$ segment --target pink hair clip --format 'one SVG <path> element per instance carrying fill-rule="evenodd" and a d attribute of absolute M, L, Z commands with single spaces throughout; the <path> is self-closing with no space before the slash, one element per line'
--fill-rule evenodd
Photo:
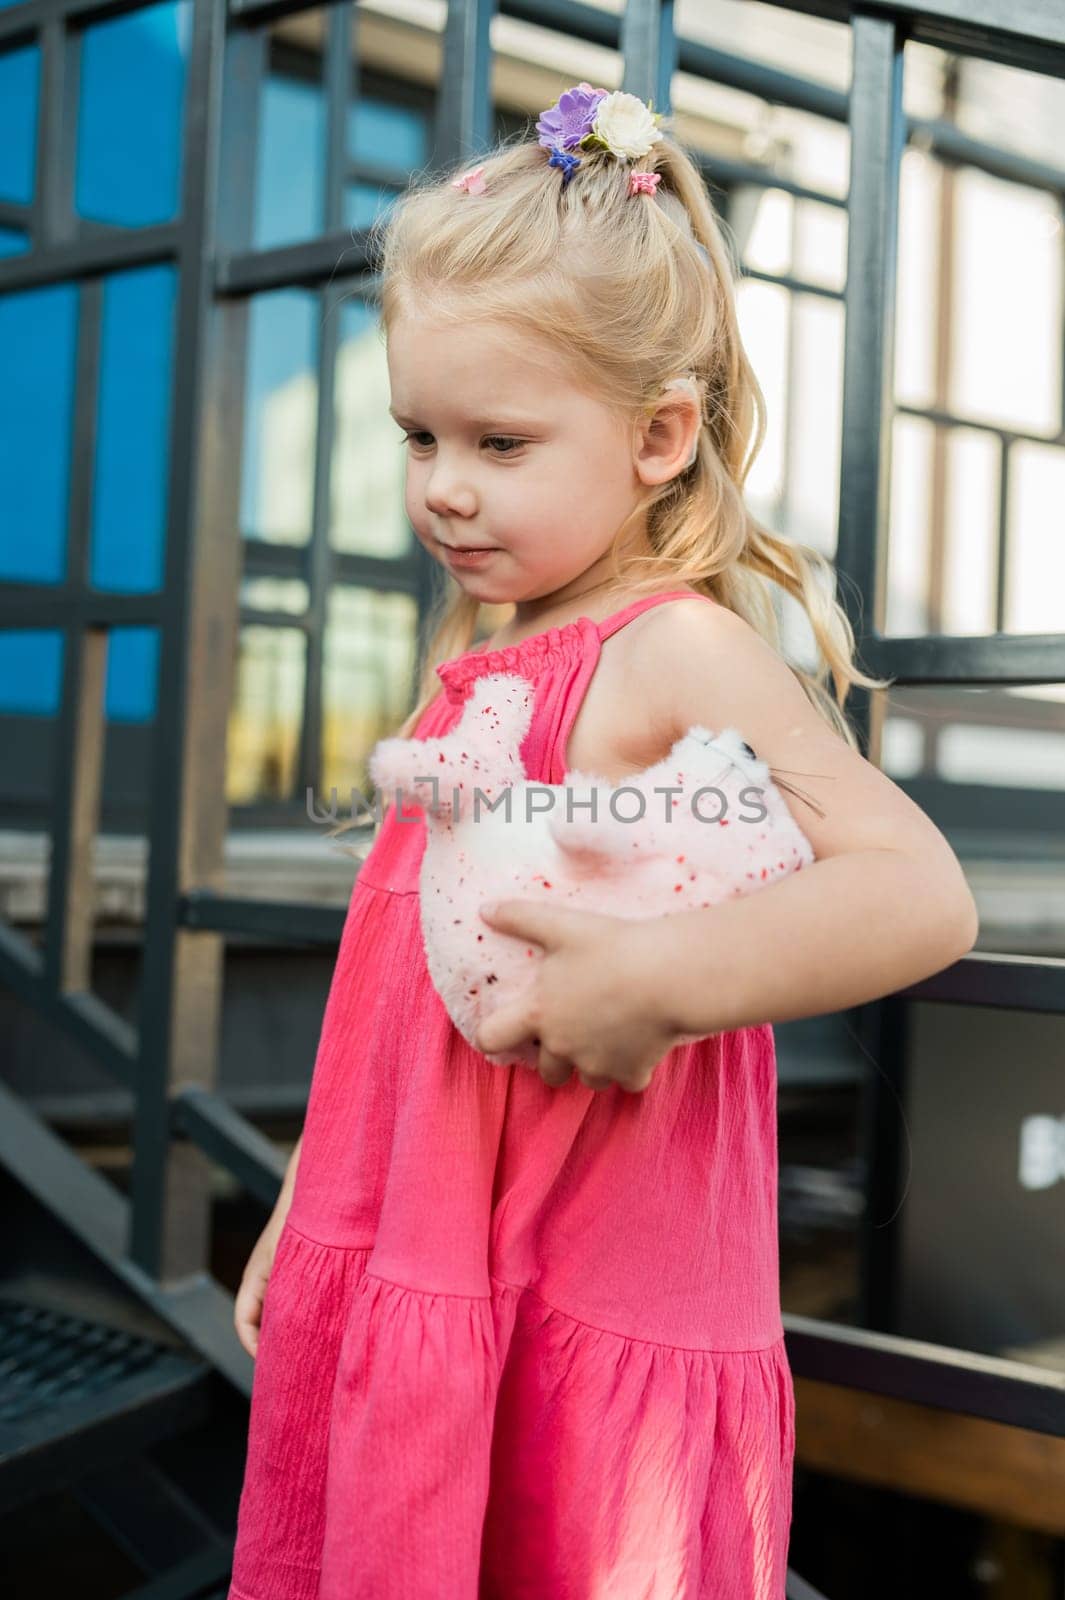
<path fill-rule="evenodd" d="M 475 168 L 458 178 L 452 180 L 452 186 L 467 193 L 476 195 L 486 193 L 486 181 L 483 175 L 484 169 L 483 165 Z"/>
<path fill-rule="evenodd" d="M 653 196 L 661 180 L 661 174 L 657 172 L 650 173 L 646 172 L 632 172 L 629 179 L 628 196 L 633 196 L 641 192 L 649 193 Z"/>

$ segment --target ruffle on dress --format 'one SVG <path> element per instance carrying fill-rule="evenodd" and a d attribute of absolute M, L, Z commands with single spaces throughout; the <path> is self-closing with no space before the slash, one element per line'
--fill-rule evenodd
<path fill-rule="evenodd" d="M 469 687 L 476 678 L 494 672 L 528 671 L 535 674 L 552 663 L 560 663 L 570 658 L 576 637 L 583 631 L 596 626 L 589 618 L 579 618 L 569 623 L 489 651 L 474 649 L 439 664 L 435 669 L 443 684 L 450 700 L 454 702 L 466 699 Z"/>
<path fill-rule="evenodd" d="M 782 1600 L 790 1506 L 795 1402 L 782 1340 L 753 1352 L 692 1350 L 630 1339 L 589 1326 L 548 1305 L 532 1291 L 493 1279 L 489 1296 L 438 1294 L 406 1288 L 367 1271 L 369 1252 L 319 1244 L 286 1225 L 280 1240 L 261 1333 L 273 1343 L 268 1392 L 260 1392 L 250 1444 L 259 1463 L 256 1506 L 247 1505 L 240 1568 L 256 1575 L 255 1589 L 242 1588 L 241 1569 L 234 1570 L 231 1600 L 544 1600 L 545 1595 L 585 1600 Z M 310 1405 L 305 1367 L 312 1354 L 321 1378 Z"/>

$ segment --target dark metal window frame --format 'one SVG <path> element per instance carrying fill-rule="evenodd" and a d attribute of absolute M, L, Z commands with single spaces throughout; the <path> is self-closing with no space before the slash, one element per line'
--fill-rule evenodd
<path fill-rule="evenodd" d="M 82 286 L 76 383 L 80 418 L 70 499 L 71 550 L 83 553 L 92 457 L 91 386 L 100 336 L 101 275 L 127 266 L 170 260 L 179 272 L 166 573 L 160 596 L 116 597 L 90 592 L 77 569 L 58 587 L 0 587 L 0 627 L 61 627 L 67 643 L 58 739 L 48 923 L 43 950 L 0 927 L 0 977 L 136 1092 L 132 1200 L 102 1199 L 70 1154 L 5 1093 L 0 1158 L 246 1389 L 252 1372 L 234 1347 L 227 1299 L 205 1275 L 208 1187 L 179 1147 L 187 1140 L 271 1202 L 281 1177 L 273 1149 L 213 1093 L 223 940 L 230 932 L 335 943 L 344 917 L 315 907 L 235 901 L 215 892 L 226 823 L 222 772 L 240 560 L 233 446 L 240 439 L 249 296 L 298 284 L 320 292 L 327 313 L 345 292 L 375 293 L 364 237 L 342 228 L 346 113 L 352 82 L 350 3 L 326 7 L 326 229 L 321 237 L 258 252 L 249 247 L 258 108 L 268 20 L 306 8 L 295 0 L 193 0 L 180 220 L 132 231 L 72 226 L 71 55 L 67 31 L 135 9 L 127 0 L 31 0 L 0 13 L 0 49 L 37 39 L 42 49 L 41 121 L 30 255 L 0 261 L 0 292 L 74 280 Z M 838 576 L 864 664 L 904 685 L 1026 685 L 1065 682 L 1065 634 L 885 637 L 862 611 L 882 598 L 891 428 L 899 164 L 911 127 L 902 111 L 902 47 L 910 39 L 1044 73 L 1065 75 L 1065 9 L 1051 0 L 791 0 L 790 8 L 851 26 L 854 76 L 849 96 L 674 36 L 672 0 L 630 0 L 622 18 L 563 0 L 508 0 L 499 11 L 622 52 L 625 88 L 668 108 L 673 71 L 681 69 L 850 124 L 851 153 Z M 91 931 L 91 837 L 97 820 L 102 669 L 106 629 L 136 622 L 161 629 L 160 682 L 151 788 L 151 848 L 140 1015 L 135 1029 L 120 1023 L 92 996 L 86 972 Z M 864 1329 L 784 1316 L 794 1372 L 1041 1431 L 1065 1434 L 1065 1377 L 1042 1369 L 902 1338 L 891 1332 L 891 1249 L 866 1228 Z M 903 1079 L 907 1002 L 921 1000 L 1065 1014 L 1065 960 L 973 953 L 944 972 L 861 1009 L 864 1030 L 897 1091 Z M 487 146 L 491 133 L 489 3 L 452 0 L 445 34 L 432 163 Z M 328 583 L 334 578 L 395 590 L 397 565 L 328 552 L 324 487 L 331 444 L 335 336 L 321 339 L 318 377 L 323 409 L 317 449 L 308 631 L 320 641 Z M 870 1213 L 886 1215 L 898 1197 L 897 1121 L 882 1079 L 872 1079 L 866 1102 Z M 936 125 L 924 130 L 944 159 L 971 162 L 1061 192 L 1061 176 Z M 762 171 L 708 159 L 706 176 L 721 188 L 739 180 L 788 187 Z M 858 692 L 854 717 L 868 749 L 869 697 Z M 301 775 L 311 772 L 316 713 L 310 711 Z M 403 580 L 423 599 L 429 575 L 413 567 Z M 800 292 L 826 292 L 811 284 L 775 279 Z M 320 658 L 307 704 L 320 694 Z"/>

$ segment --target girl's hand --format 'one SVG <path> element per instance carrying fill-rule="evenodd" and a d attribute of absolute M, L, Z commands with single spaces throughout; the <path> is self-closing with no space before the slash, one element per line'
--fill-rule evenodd
<path fill-rule="evenodd" d="M 493 929 L 540 945 L 544 953 L 531 989 L 520 1001 L 497 1010 L 480 1025 L 476 1043 L 481 1052 L 492 1053 L 514 1048 L 526 1038 L 540 1045 L 539 1075 L 551 1087 L 563 1086 L 575 1071 L 584 1086 L 598 1091 L 615 1083 L 628 1092 L 641 1092 L 649 1085 L 656 1067 L 672 1047 L 693 1037 L 677 1033 L 655 1008 L 651 964 L 655 919 L 624 919 L 522 900 L 506 900 L 481 908 L 480 914 Z"/>
<path fill-rule="evenodd" d="M 248 1259 L 234 1305 L 234 1325 L 241 1344 L 252 1357 L 256 1357 L 263 1304 L 278 1242 L 284 1223 L 284 1214 L 275 1211 L 261 1234 Z"/>

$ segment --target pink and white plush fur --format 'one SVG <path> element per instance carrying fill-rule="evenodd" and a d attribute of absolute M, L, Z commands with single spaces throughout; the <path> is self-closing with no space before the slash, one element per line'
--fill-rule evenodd
<path fill-rule="evenodd" d="M 771 780 L 767 763 L 753 756 L 735 728 L 716 734 L 693 725 L 664 759 L 620 784 L 575 770 L 556 786 L 528 782 L 520 752 L 533 712 L 534 687 L 517 673 L 490 673 L 477 679 L 454 731 L 439 739 L 382 739 L 370 754 L 369 773 L 383 804 L 396 803 L 411 820 L 424 808 L 427 836 L 420 877 L 421 923 L 429 974 L 455 1026 L 474 1045 L 480 1022 L 502 1003 L 511 1003 L 528 985 L 541 948 L 490 928 L 477 913 L 488 900 L 520 898 L 635 919 L 716 904 L 760 888 L 815 860 L 812 848 Z M 527 1041 L 520 1049 L 487 1056 L 492 1062 L 537 1065 L 539 1049 Z"/>

